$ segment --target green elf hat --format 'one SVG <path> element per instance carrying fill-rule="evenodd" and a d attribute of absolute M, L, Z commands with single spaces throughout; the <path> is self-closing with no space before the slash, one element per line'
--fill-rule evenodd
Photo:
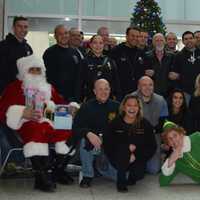
<path fill-rule="evenodd" d="M 163 131 L 165 131 L 170 128 L 177 127 L 177 123 L 176 125 L 174 122 L 166 120 L 163 126 Z"/>

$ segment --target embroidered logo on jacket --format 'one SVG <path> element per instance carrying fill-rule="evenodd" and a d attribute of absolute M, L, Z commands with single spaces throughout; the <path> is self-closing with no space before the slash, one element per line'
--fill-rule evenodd
<path fill-rule="evenodd" d="M 108 115 L 108 120 L 111 121 L 116 117 L 116 112 L 110 112 Z"/>

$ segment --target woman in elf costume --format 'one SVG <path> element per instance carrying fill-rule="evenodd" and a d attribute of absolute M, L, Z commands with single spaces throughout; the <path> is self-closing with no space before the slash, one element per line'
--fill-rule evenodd
<path fill-rule="evenodd" d="M 192 178 L 191 179 L 198 183 L 200 183 L 200 153 L 199 155 L 200 149 L 200 132 L 196 132 L 192 134 L 189 136 L 185 136 L 185 130 L 181 127 L 178 126 L 172 122 L 167 121 L 163 126 L 164 130 L 163 137 L 164 143 L 171 147 L 173 150 L 170 156 L 167 158 L 162 167 L 162 171 L 160 177 L 160 186 L 168 186 L 176 176 L 178 173 L 182 173 Z"/>

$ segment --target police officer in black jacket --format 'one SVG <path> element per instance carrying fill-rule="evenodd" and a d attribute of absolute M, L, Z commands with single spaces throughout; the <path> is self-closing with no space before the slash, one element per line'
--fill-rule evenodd
<path fill-rule="evenodd" d="M 93 89 L 94 83 L 97 79 L 101 79 L 103 78 L 105 79 L 110 83 L 111 87 L 111 97 L 114 99 L 118 99 L 118 101 L 121 97 L 121 93 L 119 79 L 118 75 L 117 68 L 114 61 L 107 56 L 103 54 L 103 47 L 104 45 L 102 37 L 98 35 L 95 35 L 91 38 L 90 43 L 90 49 L 86 57 L 83 62 L 82 73 L 81 71 L 80 87 L 81 95 L 83 100 L 87 100 L 94 96 Z"/>
<path fill-rule="evenodd" d="M 78 81 L 80 73 L 80 63 L 75 50 L 71 48 L 68 47 L 69 33 L 68 28 L 63 25 L 58 25 L 55 29 L 55 38 L 57 42 L 58 43 L 50 47 L 44 52 L 43 57 L 46 68 L 47 79 L 51 84 L 55 86 L 61 95 L 67 100 L 75 100 L 75 101 L 79 100 L 78 93 Z"/>
<path fill-rule="evenodd" d="M 0 44 L 0 96 L 6 86 L 11 82 L 16 79 L 17 71 L 16 60 L 22 57 L 28 56 L 29 55 L 33 53 L 32 49 L 25 39 L 24 39 L 28 32 L 28 26 L 29 26 L 27 18 L 21 16 L 19 17 L 15 17 L 13 21 L 13 33 L 14 34 L 10 33 L 6 36 L 6 39 L 1 41 Z"/>
<path fill-rule="evenodd" d="M 109 55 L 116 63 L 118 70 L 119 77 L 122 94 L 122 97 L 131 92 L 136 90 L 137 88 L 137 83 L 140 77 L 144 75 L 143 62 L 144 62 L 143 51 L 139 50 L 137 47 L 138 39 L 140 31 L 141 30 L 137 27 L 128 27 L 126 31 L 126 42 L 124 43 L 119 44 L 119 45 L 112 49 Z"/>
<path fill-rule="evenodd" d="M 119 103 L 110 99 L 109 100 L 110 91 L 110 87 L 108 81 L 104 79 L 98 79 L 94 84 L 94 88 L 95 98 L 91 99 L 87 102 L 83 103 L 80 109 L 77 113 L 74 119 L 73 128 L 74 135 L 73 138 L 76 141 L 80 141 L 80 157 L 82 166 L 82 170 L 83 178 L 80 183 L 81 187 L 87 188 L 91 186 L 91 182 L 94 177 L 94 171 L 93 162 L 96 158 L 96 155 L 94 155 L 94 152 L 103 150 L 102 145 L 101 135 L 106 134 L 106 129 L 110 121 L 117 115 Z"/>
<path fill-rule="evenodd" d="M 182 36 L 182 40 L 185 46 L 181 51 L 176 54 L 174 64 L 173 73 L 170 74 L 170 79 L 178 81 L 179 85 L 179 86 L 183 91 L 187 93 L 186 100 L 187 98 L 187 103 L 188 103 L 190 96 L 193 94 L 194 90 L 195 80 L 197 76 L 200 72 L 200 49 L 196 48 L 195 47 L 195 43 L 194 34 L 189 31 L 185 31 Z"/>

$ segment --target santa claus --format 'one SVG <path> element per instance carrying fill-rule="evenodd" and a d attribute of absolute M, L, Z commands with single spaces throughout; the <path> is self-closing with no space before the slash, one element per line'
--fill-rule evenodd
<path fill-rule="evenodd" d="M 37 58 L 33 55 L 24 57 L 17 60 L 18 73 L 17 77 L 18 79 L 10 84 L 5 90 L 0 100 L 0 121 L 6 123 L 12 129 L 17 130 L 21 137 L 24 143 L 23 149 L 25 157 L 31 160 L 33 168 L 35 171 L 35 188 L 45 191 L 54 191 L 56 185 L 55 182 L 66 184 L 72 183 L 73 179 L 64 171 L 66 164 L 66 156 L 70 150 L 66 144 L 66 141 L 70 138 L 72 134 L 71 130 L 55 130 L 52 121 L 44 117 L 42 111 L 44 104 L 51 109 L 53 109 L 54 105 L 66 103 L 63 99 L 50 84 L 48 84 L 46 80 L 45 69 L 43 61 Z M 56 158 L 53 163 L 50 163 L 49 158 L 49 143 L 54 143 L 55 145 Z M 30 105 L 30 92 L 37 100 L 34 104 Z M 39 98 L 35 97 L 39 94 Z"/>

